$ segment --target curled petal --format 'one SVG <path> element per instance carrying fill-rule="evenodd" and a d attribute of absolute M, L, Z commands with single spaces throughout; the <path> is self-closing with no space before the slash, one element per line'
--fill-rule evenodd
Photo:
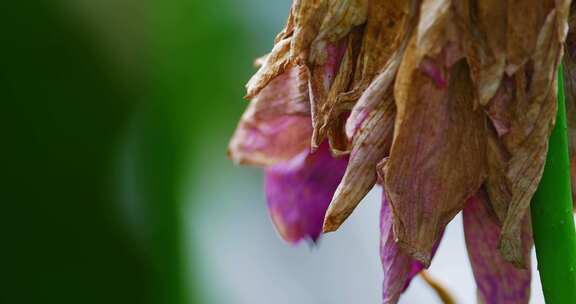
<path fill-rule="evenodd" d="M 393 213 L 385 194 L 383 191 L 380 224 L 381 233 L 380 248 L 380 255 L 384 274 L 383 287 L 383 304 L 393 304 L 397 303 L 400 296 L 408 287 L 412 279 L 424 268 L 423 264 L 413 259 L 398 247 L 393 232 Z M 433 255 L 439 245 L 439 240 L 433 248 Z"/>
<path fill-rule="evenodd" d="M 395 108 L 391 90 L 389 90 L 389 94 L 369 113 L 354 138 L 352 151 L 347 169 L 342 181 L 338 187 L 327 212 L 324 224 L 324 231 L 334 231 L 340 226 L 351 213 L 365 195 L 375 185 L 377 176 L 376 166 L 380 160 L 387 155 L 392 141 L 393 131 L 393 124 L 395 113 Z"/>
<path fill-rule="evenodd" d="M 265 170 L 265 188 L 269 212 L 278 232 L 287 242 L 295 243 L 303 239 L 310 239 L 315 241 L 321 233 L 324 216 L 333 193 L 341 179 L 347 164 L 347 158 L 336 159 L 331 156 L 328 145 L 325 143 L 314 153 L 305 150 L 290 161 L 271 166 Z"/>
<path fill-rule="evenodd" d="M 465 235 L 468 252 L 478 290 L 478 294 L 481 303 L 490 304 L 520 304 L 529 302 L 530 292 L 531 269 L 519 269 L 502 257 L 498 249 L 501 226 L 495 214 L 490 208 L 486 195 L 481 191 L 475 196 L 469 199 L 467 205 L 463 211 L 463 218 Z M 532 244 L 529 213 L 523 218 L 522 231 L 523 244 L 522 253 L 526 260 L 530 260 L 530 252 Z"/>
<path fill-rule="evenodd" d="M 557 111 L 555 77 L 561 53 L 562 43 L 558 34 L 558 10 L 552 10 L 547 16 L 536 41 L 536 48 L 530 61 L 516 72 L 516 98 L 512 106 L 512 117 L 510 130 L 503 138 L 503 142 L 510 154 L 507 176 L 511 183 L 512 196 L 503 225 L 500 249 L 505 258 L 521 267 L 526 266 L 522 253 L 521 224 L 542 175 L 548 147 L 548 139 L 553 127 Z"/>
<path fill-rule="evenodd" d="M 247 164 L 265 166 L 288 160 L 292 158 L 308 147 L 312 129 L 310 120 L 307 84 L 307 75 L 304 68 L 294 67 L 277 77 L 251 101 L 242 117 L 230 143 L 228 152 L 231 159 L 240 164 Z"/>
<path fill-rule="evenodd" d="M 283 73 L 289 63 L 289 55 L 291 40 L 290 36 L 277 42 L 271 52 L 259 61 L 261 65 L 257 73 L 253 75 L 246 85 L 247 92 L 246 99 L 253 99 L 263 88 L 267 86 L 269 82 L 277 76 Z"/>
<path fill-rule="evenodd" d="M 312 44 L 312 56 L 311 60 L 320 62 L 324 61 L 326 56 L 325 49 L 327 44 L 336 42 L 343 38 L 351 31 L 353 27 L 360 25 L 366 21 L 369 0 L 341 0 L 339 1 L 329 1 L 328 9 L 319 30 L 318 34 Z"/>
<path fill-rule="evenodd" d="M 326 61 L 315 63 L 311 63 L 309 85 L 311 102 L 312 122 L 314 129 L 311 144 L 313 149 L 316 149 L 323 140 L 326 134 L 326 128 L 330 118 L 332 118 L 332 110 L 334 106 L 334 98 L 330 98 L 330 91 L 341 91 L 346 88 L 350 78 L 352 64 L 351 53 L 352 50 L 348 47 L 347 38 L 335 43 L 329 44 L 326 48 Z"/>

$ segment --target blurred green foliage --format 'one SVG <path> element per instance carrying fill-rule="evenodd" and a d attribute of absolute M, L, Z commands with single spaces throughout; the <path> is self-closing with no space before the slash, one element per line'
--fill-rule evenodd
<path fill-rule="evenodd" d="M 244 105 L 240 99 L 243 93 L 242 85 L 251 74 L 251 58 L 262 53 L 269 45 L 251 45 L 246 41 L 252 41 L 234 1 L 130 0 L 100 2 L 88 1 L 3 1 L 0 5 L 0 86 L 2 143 L 0 157 L 2 174 L 0 222 L 1 247 L 0 262 L 0 303 L 204 303 L 197 283 L 188 272 L 194 269 L 194 257 L 185 254 L 184 243 L 191 242 L 183 232 L 183 191 L 188 188 L 184 176 L 204 174 L 194 171 L 194 156 L 205 144 L 218 143 L 225 158 L 225 143 Z M 106 13 L 115 13 L 115 23 L 107 25 Z M 277 29 L 266 29 L 265 34 L 269 35 Z M 129 9 L 136 7 L 143 15 Z"/>

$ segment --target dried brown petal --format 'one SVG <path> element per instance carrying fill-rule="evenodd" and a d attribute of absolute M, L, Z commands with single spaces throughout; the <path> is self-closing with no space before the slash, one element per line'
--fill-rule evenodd
<path fill-rule="evenodd" d="M 290 49 L 290 60 L 295 63 L 302 64 L 306 64 L 308 61 L 310 45 L 317 36 L 324 18 L 327 13 L 329 1 L 325 0 L 294 0 L 293 8 L 295 28 Z"/>
<path fill-rule="evenodd" d="M 325 50 L 328 44 L 337 42 L 346 36 L 356 26 L 363 24 L 366 20 L 368 5 L 368 0 L 342 0 L 338 1 L 329 1 L 327 12 L 320 27 L 318 34 L 312 43 L 311 50 L 311 61 L 321 63 L 326 59 L 326 54 Z"/>
<path fill-rule="evenodd" d="M 513 115 L 510 125 L 510 131 L 502 137 L 504 143 L 511 156 L 507 172 L 507 176 L 511 183 L 512 196 L 503 225 L 500 249 L 505 259 L 512 262 L 521 267 L 527 265 L 522 254 L 521 223 L 542 175 L 547 153 L 548 139 L 553 127 L 556 113 L 556 97 L 555 74 L 561 51 L 561 42 L 557 34 L 557 13 L 554 9 L 548 16 L 538 36 L 535 51 L 524 70 L 520 69 L 516 75 L 516 97 L 511 109 Z"/>
<path fill-rule="evenodd" d="M 512 187 L 511 182 L 507 176 L 507 172 L 510 156 L 507 151 L 502 145 L 495 130 L 492 129 L 487 131 L 487 149 L 486 153 L 487 157 L 487 171 L 488 175 L 485 184 L 486 190 L 489 197 L 489 202 L 499 221 L 501 223 L 505 220 L 509 204 L 512 199 Z"/>
<path fill-rule="evenodd" d="M 508 75 L 512 75 L 521 66 L 533 56 L 535 50 L 538 50 L 537 41 L 547 17 L 555 5 L 556 0 L 507 0 L 507 19 L 508 23 L 506 36 L 507 44 L 507 65 L 506 70 Z"/>
<path fill-rule="evenodd" d="M 394 100 L 390 89 L 386 98 L 382 99 L 378 105 L 369 112 L 354 137 L 352 152 L 350 156 L 349 163 L 344 176 L 334 195 L 326 216 L 324 223 L 324 232 L 336 230 L 341 225 L 376 182 L 376 166 L 380 160 L 388 154 L 392 140 L 395 111 Z"/>
<path fill-rule="evenodd" d="M 460 31 L 464 39 L 464 48 L 470 67 L 473 80 L 476 86 L 479 104 L 486 105 L 498 90 L 500 82 L 504 73 L 506 61 L 507 5 L 507 1 L 495 0 L 474 1 L 466 0 L 455 2 L 456 12 Z"/>
<path fill-rule="evenodd" d="M 327 58 L 325 62 L 321 64 L 311 64 L 309 85 L 310 91 L 310 98 L 314 131 L 311 143 L 313 149 L 316 149 L 325 137 L 328 120 L 332 117 L 331 112 L 334 99 L 329 99 L 330 91 L 340 89 L 347 86 L 349 79 L 349 73 L 351 62 L 346 40 L 333 44 L 329 44 L 326 49 L 327 53 Z"/>
<path fill-rule="evenodd" d="M 477 191 L 485 179 L 485 116 L 480 110 L 474 110 L 473 88 L 467 65 L 463 60 L 450 67 L 445 67 L 448 56 L 441 54 L 432 61 L 439 62 L 438 69 L 442 69 L 448 83 L 447 87 L 437 87 L 438 82 L 419 69 L 419 62 L 415 60 L 415 49 L 409 46 L 398 75 L 395 91 L 397 110 L 394 139 L 387 165 L 384 169 L 385 185 L 394 213 L 394 228 L 399 246 L 417 260 L 429 266 L 432 248 L 446 224 L 463 208 L 465 201 Z"/>
<path fill-rule="evenodd" d="M 410 26 L 410 22 L 414 23 L 416 12 L 411 12 L 407 6 L 409 2 L 402 0 L 381 1 L 377 0 L 372 0 L 370 3 L 367 21 L 364 31 L 360 53 L 355 70 L 353 87 L 351 91 L 341 95 L 339 98 L 342 102 L 356 101 L 370 84 L 375 76 L 385 65 L 391 58 L 395 52 L 402 48 L 401 44 L 406 43 L 411 33 Z"/>
<path fill-rule="evenodd" d="M 250 99 L 254 98 L 272 79 L 281 74 L 282 74 L 289 64 L 289 55 L 291 40 L 291 38 L 286 38 L 276 43 L 271 52 L 261 61 L 262 65 L 258 71 L 246 84 L 247 94 L 245 98 Z"/>

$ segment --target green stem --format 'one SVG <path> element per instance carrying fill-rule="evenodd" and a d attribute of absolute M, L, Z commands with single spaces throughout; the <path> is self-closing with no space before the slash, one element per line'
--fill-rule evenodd
<path fill-rule="evenodd" d="M 573 208 L 570 181 L 568 147 L 563 75 L 563 69 L 561 65 L 558 74 L 558 110 L 556 124 L 550 138 L 548 154 L 543 176 L 538 189 L 533 199 L 531 208 L 533 229 L 539 271 L 545 298 L 547 304 L 553 304 L 576 303 L 576 236 L 573 215 Z"/>

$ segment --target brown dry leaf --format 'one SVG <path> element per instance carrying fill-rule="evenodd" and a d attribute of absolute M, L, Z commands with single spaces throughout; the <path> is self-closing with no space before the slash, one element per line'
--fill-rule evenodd
<path fill-rule="evenodd" d="M 391 88 L 385 97 L 368 113 L 354 136 L 351 152 L 348 165 L 346 172 L 333 197 L 325 217 L 323 232 L 335 231 L 352 212 L 361 200 L 374 185 L 377 179 L 376 164 L 387 155 L 392 141 L 395 108 L 392 91 Z"/>
<path fill-rule="evenodd" d="M 399 246 L 416 259 L 429 266 L 433 245 L 437 242 L 444 227 L 463 208 L 465 200 L 477 192 L 485 178 L 486 121 L 483 111 L 474 109 L 474 94 L 467 64 L 463 59 L 451 67 L 445 64 L 449 59 L 444 50 L 432 60 L 435 69 L 439 69 L 446 82 L 445 86 L 426 70 L 422 70 L 422 66 L 417 57 L 414 38 L 406 53 L 398 74 L 395 89 L 397 111 L 394 139 L 387 164 L 384 170 L 385 188 L 390 198 L 394 213 L 394 230 Z"/>

